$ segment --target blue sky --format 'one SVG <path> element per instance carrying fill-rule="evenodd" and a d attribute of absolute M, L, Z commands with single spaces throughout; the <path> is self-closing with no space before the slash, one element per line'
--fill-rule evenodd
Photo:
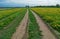
<path fill-rule="evenodd" d="M 9 6 L 7 7 L 12 6 L 14 7 L 15 6 L 23 6 L 28 5 L 32 6 L 41 5 L 53 5 L 60 4 L 60 0 L 0 0 L 0 7 L 4 7 Z"/>

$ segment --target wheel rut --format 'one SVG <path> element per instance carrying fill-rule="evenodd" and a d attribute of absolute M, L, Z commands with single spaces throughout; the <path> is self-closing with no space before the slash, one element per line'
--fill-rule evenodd
<path fill-rule="evenodd" d="M 56 36 L 54 36 L 52 32 L 51 32 L 47 26 L 43 21 L 37 14 L 32 11 L 31 11 L 35 17 L 38 24 L 40 28 L 40 30 L 43 32 L 41 32 L 43 36 L 42 35 L 42 39 L 57 39 Z"/>
<path fill-rule="evenodd" d="M 27 12 L 24 17 L 19 26 L 18 28 L 17 26 L 16 32 L 12 35 L 11 39 L 22 39 L 26 31 L 26 29 L 28 21 L 28 9 Z"/>

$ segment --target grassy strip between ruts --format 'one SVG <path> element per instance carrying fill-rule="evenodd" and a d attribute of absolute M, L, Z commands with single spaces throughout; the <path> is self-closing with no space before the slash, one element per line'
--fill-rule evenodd
<path fill-rule="evenodd" d="M 42 34 L 41 36 L 41 30 L 40 32 L 39 27 L 34 16 L 30 10 L 29 13 L 29 20 L 28 31 L 28 35 L 29 35 L 28 39 L 41 39 Z"/>
<path fill-rule="evenodd" d="M 26 12 L 26 9 L 22 9 L 20 13 L 19 11 L 20 14 L 16 17 L 17 18 L 8 25 L 9 27 L 1 31 L 0 32 L 0 39 L 11 39 L 12 34 L 16 31 L 16 26 L 17 28 L 19 24 L 23 18 Z"/>

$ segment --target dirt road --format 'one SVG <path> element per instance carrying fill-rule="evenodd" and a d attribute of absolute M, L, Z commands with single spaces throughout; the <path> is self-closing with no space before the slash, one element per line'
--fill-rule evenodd
<path fill-rule="evenodd" d="M 26 31 L 26 29 L 28 21 L 28 9 L 27 12 L 24 17 L 19 26 L 20 27 L 17 27 L 16 31 L 13 35 L 11 39 L 22 39 Z"/>
<path fill-rule="evenodd" d="M 52 33 L 47 26 L 42 20 L 39 16 L 32 11 L 32 12 L 34 15 L 36 19 L 41 31 L 42 31 L 42 36 L 43 34 L 42 39 L 57 39 Z"/>

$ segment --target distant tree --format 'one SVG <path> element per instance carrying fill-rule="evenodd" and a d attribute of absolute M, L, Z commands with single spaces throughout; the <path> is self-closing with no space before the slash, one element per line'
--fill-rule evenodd
<path fill-rule="evenodd" d="M 25 6 L 28 8 L 29 8 L 29 6 Z"/>
<path fill-rule="evenodd" d="M 60 7 L 60 5 L 58 4 L 56 4 L 56 7 Z"/>

